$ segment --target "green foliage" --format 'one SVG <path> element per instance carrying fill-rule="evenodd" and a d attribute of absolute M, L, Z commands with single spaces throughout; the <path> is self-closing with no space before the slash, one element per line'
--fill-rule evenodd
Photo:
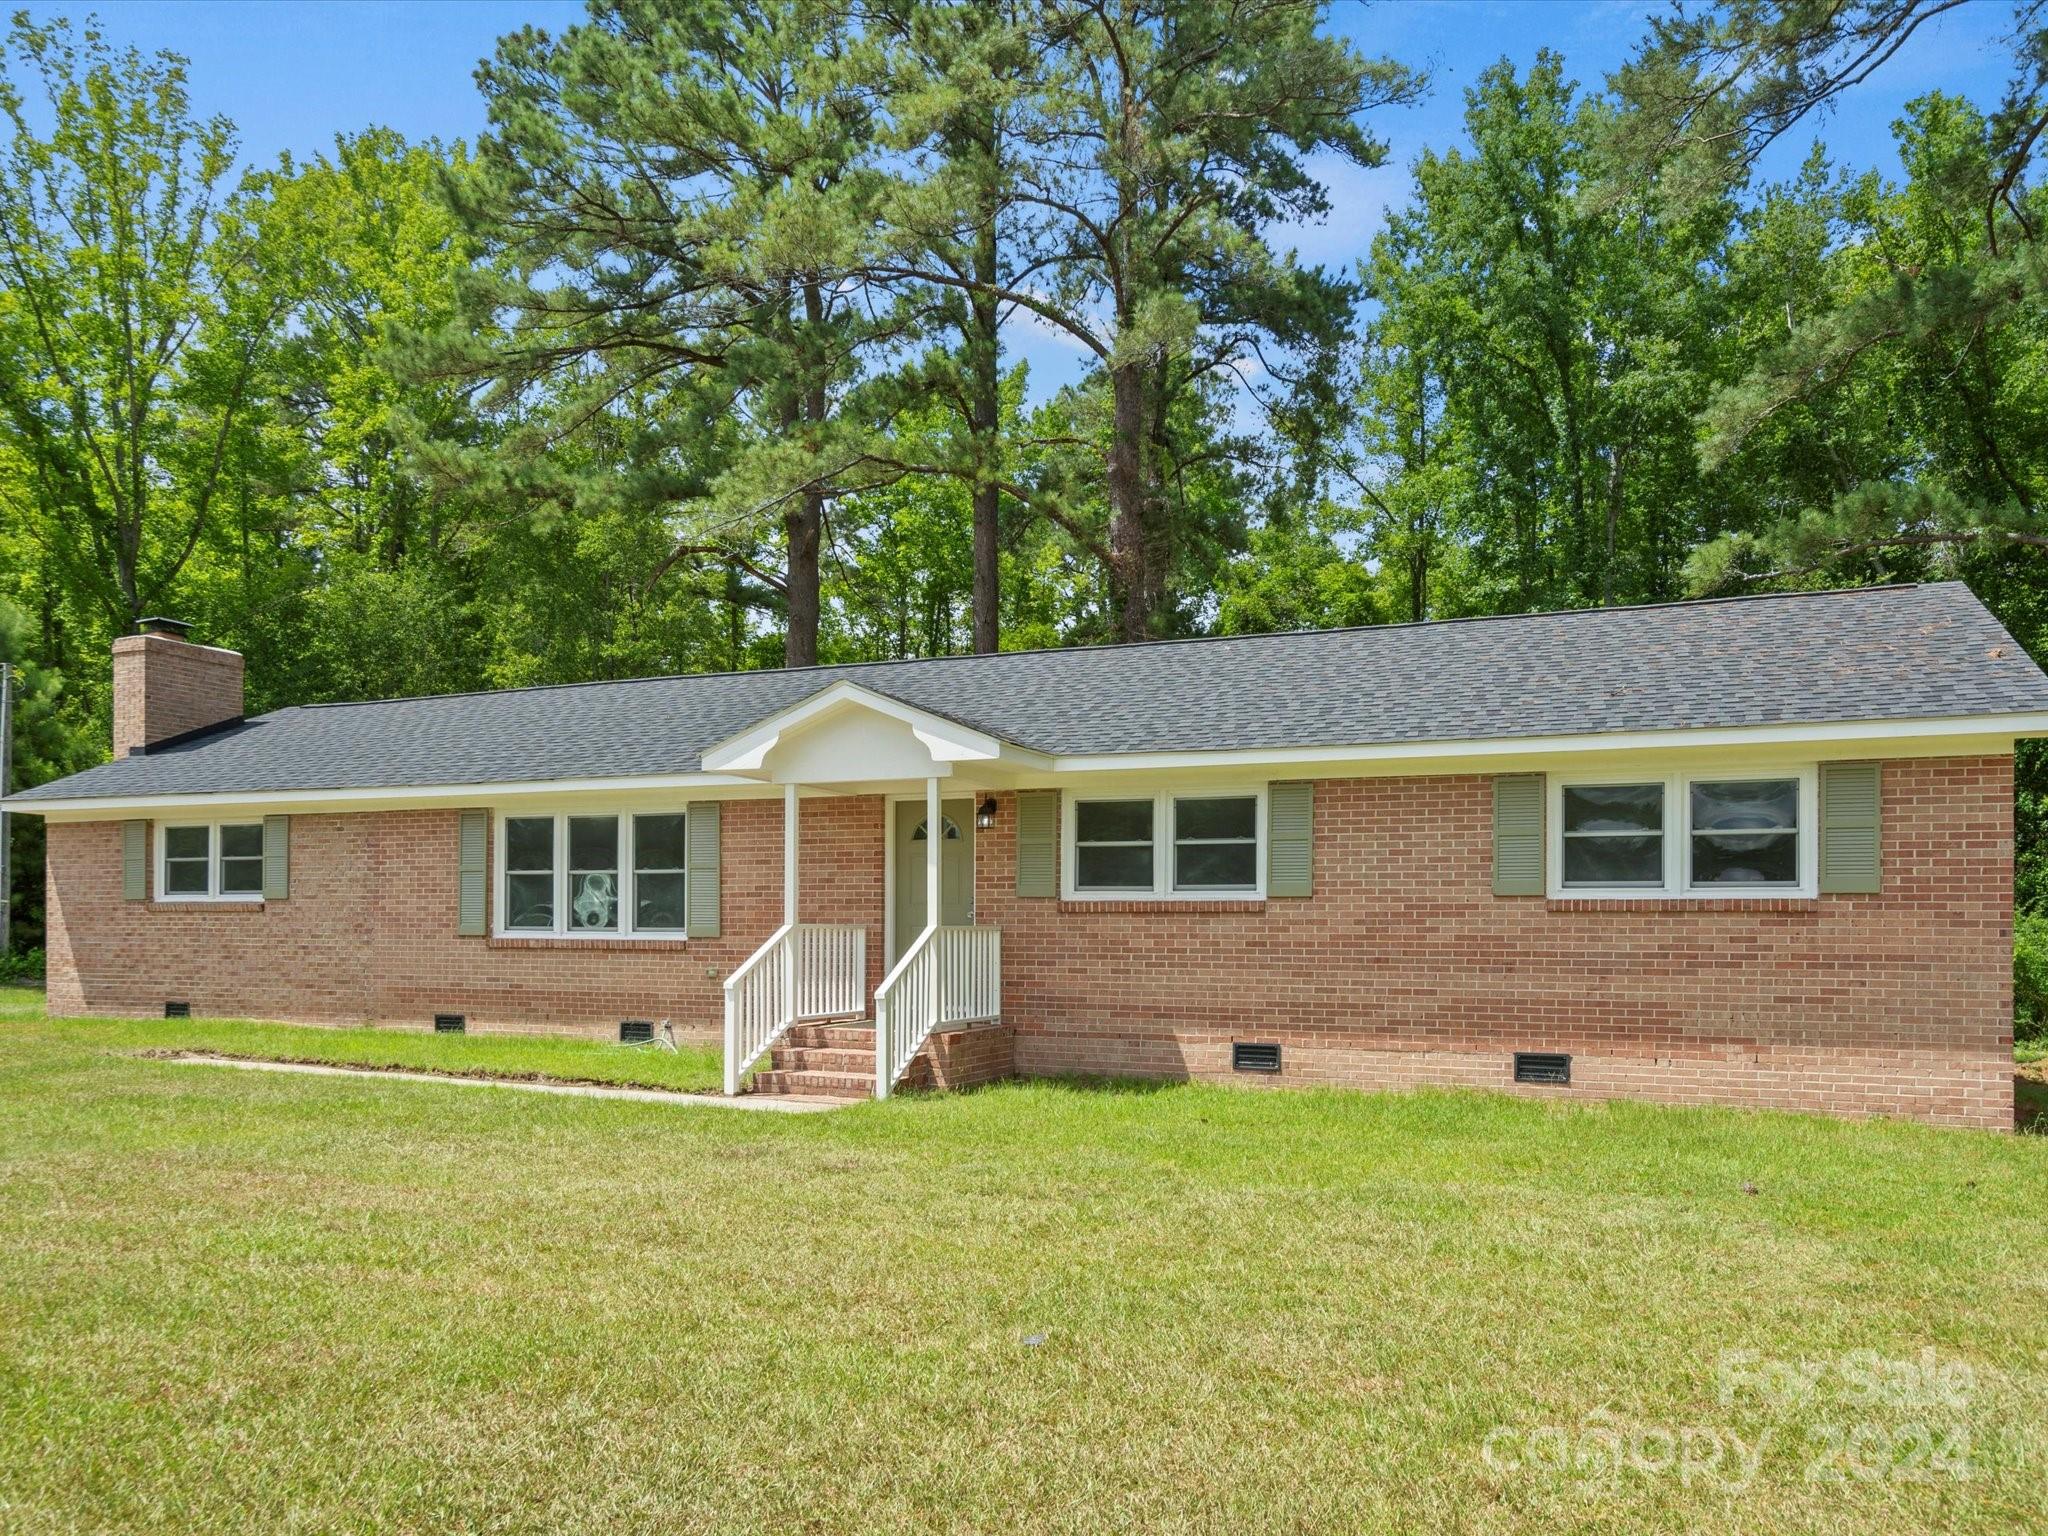
<path fill-rule="evenodd" d="M 1911 102 L 1895 130 L 1906 181 L 1895 187 L 1873 174 L 1829 184 L 1816 154 L 1796 187 L 1767 195 L 1760 223 L 1768 262 L 1731 263 L 1750 323 L 1763 322 L 1738 374 L 1721 382 L 1701 417 L 1701 461 L 1709 471 L 1736 463 L 1782 492 L 1759 523 L 1718 530 L 1690 573 L 1694 589 L 1808 578 L 1862 581 L 2004 543 L 2048 544 L 2041 514 L 2044 407 L 2039 359 L 2048 259 L 2038 240 L 2048 205 L 2031 172 L 2047 121 L 2048 27 L 2037 4 L 2015 8 L 2012 84 L 1991 114 L 1935 93 Z M 1616 85 L 1626 109 L 1606 138 L 1608 190 L 1656 181 L 1681 209 L 1738 190 L 1763 148 L 1862 80 L 1870 67 L 1896 53 L 1947 0 L 1729 0 L 1662 20 Z"/>
<path fill-rule="evenodd" d="M 63 621 L 65 648 L 44 659 L 68 670 L 75 657 L 104 658 L 106 641 L 166 602 L 214 521 L 231 479 L 228 456 L 254 399 L 257 354 L 280 317 L 276 292 L 243 243 L 215 221 L 234 149 L 230 124 L 192 116 L 181 60 L 114 50 L 94 27 L 34 23 L 20 12 L 0 49 L 0 113 L 10 132 L 0 163 L 0 505 L 14 550 L 32 561 L 52 600 L 51 633 Z"/>
<path fill-rule="evenodd" d="M 1430 613 L 1430 571 L 1458 545 L 1463 592 L 1449 597 L 1450 611 L 1495 611 L 1658 599 L 1673 596 L 1686 550 L 1725 513 L 1721 492 L 1704 482 L 1690 450 L 1690 422 L 1724 363 L 1714 343 L 1725 316 L 1709 271 L 1723 256 L 1730 211 L 1724 206 L 1675 220 L 1653 196 L 1605 206 L 1588 197 L 1611 107 L 1576 90 L 1558 56 L 1545 52 L 1524 79 L 1504 63 L 1484 72 L 1466 97 L 1471 152 L 1426 153 L 1417 161 L 1415 199 L 1373 243 L 1367 292 L 1382 305 L 1359 368 L 1363 438 L 1354 479 L 1369 508 L 1372 546 L 1403 569 L 1403 617 Z"/>
<path fill-rule="evenodd" d="M 0 954 L 0 983 L 13 984 L 39 984 L 44 980 L 45 956 L 42 946 L 23 948 L 18 945 L 11 950 Z"/>
<path fill-rule="evenodd" d="M 506 38 L 479 73 L 493 128 L 479 145 L 476 176 L 449 182 L 465 228 L 495 262 L 464 280 L 464 312 L 415 353 L 421 375 L 484 382 L 483 410 L 501 429 L 489 445 L 445 452 L 444 462 L 544 517 L 557 509 L 623 511 L 666 531 L 665 546 L 642 566 L 646 582 L 688 563 L 744 558 L 755 581 L 778 592 L 791 664 L 816 660 L 823 513 L 831 498 L 862 482 L 869 423 L 860 388 L 875 350 L 905 340 L 913 321 L 905 304 L 847 281 L 875 216 L 874 113 L 861 85 L 873 71 L 868 42 L 837 7 L 812 0 L 771 0 L 736 10 L 723 0 L 608 0 L 558 38 L 531 29 Z M 775 576 L 751 557 L 759 537 L 780 535 L 783 573 Z"/>
<path fill-rule="evenodd" d="M 1367 167 L 1383 163 L 1386 147 L 1360 124 L 1364 112 L 1417 98 L 1423 78 L 1392 59 L 1369 59 L 1321 30 L 1315 4 L 1219 5 L 1210 0 L 1131 0 L 1117 7 L 1063 1 L 1043 7 L 1045 77 L 1028 128 L 1033 153 L 1016 167 L 1026 209 L 1017 238 L 1039 285 L 1002 294 L 1094 353 L 1106 387 L 1086 419 L 1105 493 L 1101 521 L 1070 517 L 1060 524 L 1102 562 L 1113 634 L 1128 640 L 1177 629 L 1190 607 L 1186 572 L 1217 524 L 1187 526 L 1182 513 L 1207 510 L 1181 492 L 1185 434 L 1217 378 L 1251 362 L 1265 340 L 1292 359 L 1277 379 L 1300 403 L 1324 394 L 1357 297 L 1351 283 L 1274 251 L 1268 235 L 1276 220 L 1324 218 L 1331 206 L 1309 158 L 1321 152 Z"/>
<path fill-rule="evenodd" d="M 1292 519 L 1271 520 L 1251 531 L 1246 553 L 1226 565 L 1220 574 L 1215 632 L 1233 634 L 1362 625 L 1381 622 L 1383 613 L 1375 581 L 1364 563 L 1345 554 L 1337 538 L 1346 521 L 1333 509 L 1325 508 L 1298 524 Z"/>
<path fill-rule="evenodd" d="M 2016 914 L 2014 925 L 2014 1039 L 2032 1042 L 2048 1041 L 2048 913 L 2024 911 Z"/>
<path fill-rule="evenodd" d="M 64 679 L 37 658 L 42 647 L 29 619 L 11 602 L 0 595 L 0 661 L 12 665 L 12 735 L 11 788 L 29 788 L 87 766 L 98 758 L 97 739 L 84 733 L 66 706 Z M 6 820 L 11 852 L 11 946 L 14 951 L 34 950 L 39 975 L 44 915 L 44 823 L 39 816 L 10 815 Z"/>

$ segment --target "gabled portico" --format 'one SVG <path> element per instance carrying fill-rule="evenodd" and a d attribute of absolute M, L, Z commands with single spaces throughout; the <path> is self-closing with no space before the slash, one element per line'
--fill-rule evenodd
<path fill-rule="evenodd" d="M 702 753 L 703 770 L 783 786 L 784 807 L 783 925 L 726 982 L 726 1092 L 737 1093 L 751 1069 L 800 1023 L 864 1016 L 865 930 L 854 926 L 805 924 L 799 910 L 799 800 L 803 794 L 880 794 L 892 808 L 883 832 L 890 845 L 886 933 L 892 941 L 891 966 L 874 996 L 874 1094 L 886 1098 L 934 1028 L 996 1019 L 1001 1007 L 1000 934 L 988 926 L 945 922 L 946 798 L 979 794 L 1047 764 L 1045 757 L 932 712 L 842 679 Z M 896 856 L 895 806 L 914 797 L 922 802 L 923 818 L 910 841 L 923 856 L 915 862 Z M 923 886 L 923 902 L 897 901 L 901 884 L 915 880 Z M 898 908 L 922 918 L 915 934 L 896 932 Z"/>

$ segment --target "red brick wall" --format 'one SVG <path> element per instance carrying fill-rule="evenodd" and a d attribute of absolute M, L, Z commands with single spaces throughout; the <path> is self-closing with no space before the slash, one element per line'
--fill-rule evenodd
<path fill-rule="evenodd" d="M 1571 1051 L 1573 1086 L 1520 1092 L 1910 1115 L 1950 1123 L 2010 1127 L 2011 759 L 1994 757 L 1886 763 L 1883 894 L 1790 901 L 1642 906 L 1493 897 L 1490 887 L 1491 784 L 1484 776 L 1326 781 L 1317 785 L 1314 898 L 1203 905 L 1066 904 L 1014 895 L 1015 800 L 1001 795 L 995 828 L 978 834 L 977 918 L 1004 928 L 1006 1030 L 960 1044 L 963 1081 L 1012 1035 L 1016 1070 L 1214 1077 L 1249 1083 L 1465 1084 L 1508 1089 L 1515 1049 Z M 118 823 L 52 826 L 49 838 L 49 974 L 52 1011 L 155 1014 L 167 997 L 191 1001 L 196 1012 L 326 1022 L 427 1022 L 434 1011 L 466 1012 L 475 1028 L 613 1032 L 620 1017 L 673 1018 L 679 1033 L 713 1039 L 721 1023 L 721 982 L 780 921 L 781 804 L 746 800 L 725 806 L 723 939 L 597 944 L 455 937 L 456 811 L 395 812 L 294 818 L 291 901 L 235 911 L 122 902 Z M 870 989 L 882 975 L 884 801 L 852 796 L 804 803 L 803 918 L 867 924 Z M 1229 1072 L 1232 1039 L 1280 1041 L 1285 1070 L 1274 1079 Z"/>
<path fill-rule="evenodd" d="M 165 999 L 190 1001 L 196 1014 L 324 1023 L 382 1022 L 428 1024 L 435 1012 L 464 1012 L 472 1029 L 615 1033 L 620 1018 L 673 1019 L 678 1035 L 712 1040 L 722 1029 L 722 982 L 782 921 L 782 805 L 763 799 L 725 804 L 720 939 L 604 941 L 457 937 L 457 810 L 295 816 L 292 825 L 290 900 L 228 907 L 124 902 L 118 822 L 52 825 L 47 841 L 50 1011 L 157 1016 Z M 805 921 L 866 923 L 870 990 L 882 980 L 883 803 L 877 796 L 806 800 L 800 830 L 800 914 Z"/>
<path fill-rule="evenodd" d="M 113 645 L 113 756 L 119 758 L 142 746 L 239 717 L 244 711 L 244 657 L 233 651 L 203 646 L 161 635 L 131 635 L 117 638 Z"/>
<path fill-rule="evenodd" d="M 1892 761 L 1884 766 L 1883 894 L 1721 905 L 1670 902 L 1653 911 L 1621 904 L 1496 897 L 1491 894 L 1491 781 L 1483 776 L 1342 780 L 1316 784 L 1313 899 L 1164 907 L 1019 899 L 1014 893 L 1014 802 L 979 843 L 977 916 L 1004 929 L 1005 998 L 1020 1072 L 1229 1077 L 1243 1083 L 1464 1084 L 1509 1089 L 1514 1050 L 1571 1051 L 1573 1086 L 1519 1092 L 1907 1115 L 1950 1123 L 2011 1127 L 2011 758 Z M 1284 1072 L 1264 1078 L 1229 1071 L 1233 1038 L 1281 1042 Z"/>
<path fill-rule="evenodd" d="M 1006 1024 L 952 1030 L 932 1035 L 905 1072 L 904 1085 L 909 1088 L 947 1090 L 973 1087 L 1015 1076 L 1013 1030 Z"/>

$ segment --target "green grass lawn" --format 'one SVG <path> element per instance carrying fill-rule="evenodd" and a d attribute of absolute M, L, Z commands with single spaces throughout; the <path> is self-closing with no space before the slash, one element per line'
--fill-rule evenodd
<path fill-rule="evenodd" d="M 221 1020 L 93 1020 L 66 1022 L 68 1037 L 99 1049 L 196 1051 L 270 1060 L 411 1069 L 463 1075 L 553 1079 L 572 1082 L 639 1085 L 688 1092 L 717 1092 L 721 1086 L 721 1051 L 714 1046 L 684 1044 L 675 1051 L 586 1040 L 514 1035 L 449 1035 L 371 1027 L 331 1028 Z M 17 988 L 0 988 L 0 1018 L 40 1010 L 40 994 Z"/>
<path fill-rule="evenodd" d="M 1348 1531 L 1352 1530 L 2009 1531 L 2040 1524 L 2048 1475 L 2048 1139 L 1643 1106 L 1553 1105 L 1474 1094 L 1263 1093 L 1199 1086 L 1115 1090 L 1038 1082 L 797 1117 L 171 1065 L 132 1054 L 141 1045 L 201 1043 L 188 1025 L 48 1023 L 19 995 L 0 1011 L 0 1529 L 521 1531 Z"/>

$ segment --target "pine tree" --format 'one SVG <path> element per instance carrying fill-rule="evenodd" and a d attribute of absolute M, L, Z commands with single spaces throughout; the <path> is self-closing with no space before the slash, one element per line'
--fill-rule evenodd
<path fill-rule="evenodd" d="M 490 381 L 483 402 L 514 425 L 478 475 L 528 474 L 533 499 L 569 509 L 630 494 L 676 529 L 664 571 L 686 562 L 736 563 L 777 593 L 786 615 L 785 664 L 817 661 L 820 554 L 827 504 L 866 463 L 863 422 L 850 403 L 871 355 L 903 332 L 899 306 L 849 277 L 871 212 L 874 176 L 862 166 L 874 129 L 862 78 L 872 66 L 840 6 L 809 0 L 608 0 L 558 39 L 530 28 L 507 38 L 479 73 L 493 126 L 477 147 L 478 178 L 451 185 L 467 225 L 504 267 L 471 283 L 469 316 L 479 326 L 510 316 L 503 338 L 474 341 L 458 327 L 422 358 L 424 367 Z M 616 458 L 597 457 L 581 473 L 546 463 L 560 442 L 600 429 L 613 436 L 632 423 L 619 450 L 638 472 L 622 478 Z M 748 552 L 764 522 L 781 534 L 782 573 L 758 564 Z"/>
<path fill-rule="evenodd" d="M 868 265 L 882 280 L 917 295 L 935 342 L 898 380 L 911 399 L 943 402 L 960 424 L 958 434 L 910 433 L 895 436 L 888 455 L 903 473 L 935 474 L 963 482 L 969 490 L 972 528 L 972 647 L 984 653 L 1000 649 L 1000 512 L 1006 495 L 1016 501 L 1020 488 L 1005 484 L 1000 293 L 1018 280 L 1005 228 L 1013 220 L 1020 124 L 1028 112 L 1040 68 L 1023 0 L 890 0 L 869 18 L 887 58 L 885 108 L 892 126 L 888 143 L 898 166 L 882 199 L 880 235 Z M 937 450 L 909 462 L 902 451 L 913 444 Z"/>
<path fill-rule="evenodd" d="M 1098 448 L 1107 501 L 1106 525 L 1091 525 L 1076 503 L 1044 498 L 1039 505 L 1107 569 L 1116 636 L 1140 640 L 1170 621 L 1180 533 L 1169 483 L 1175 403 L 1260 356 L 1278 377 L 1303 358 L 1299 378 L 1312 379 L 1349 327 L 1352 284 L 1277 254 L 1267 238 L 1277 221 L 1320 219 L 1330 210 L 1308 159 L 1327 152 L 1368 167 L 1383 163 L 1386 147 L 1359 124 L 1366 111 L 1415 98 L 1422 79 L 1389 59 L 1370 60 L 1318 29 L 1324 7 L 1309 0 L 1050 0 L 1031 11 L 1038 70 L 1005 197 L 1014 209 L 1012 277 L 990 281 L 906 259 L 881 273 L 984 294 L 1071 337 L 1089 352 L 1107 380 L 1099 420 L 1082 411 L 1074 423 Z"/>

